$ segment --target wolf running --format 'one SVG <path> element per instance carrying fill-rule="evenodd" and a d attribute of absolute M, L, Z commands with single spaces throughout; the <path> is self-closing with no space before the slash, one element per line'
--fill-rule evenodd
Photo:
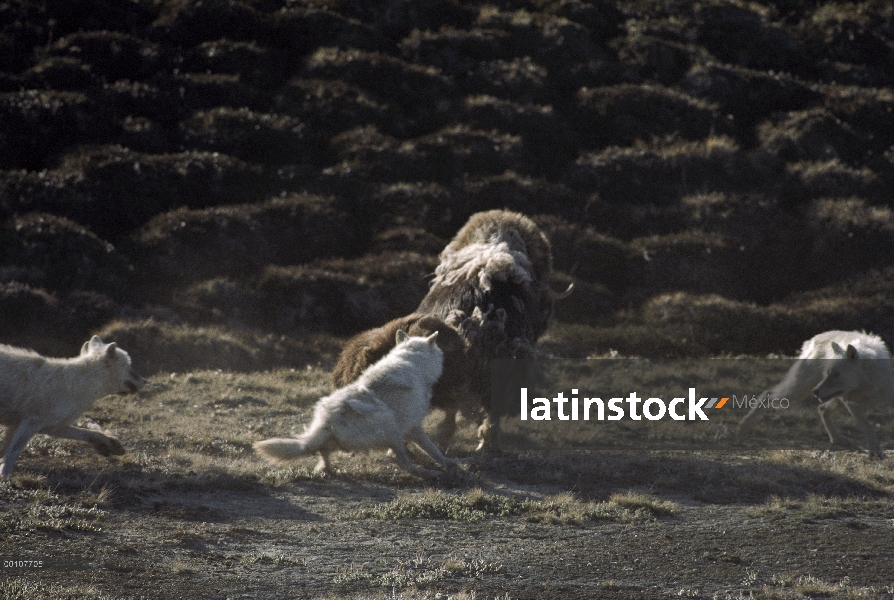
<path fill-rule="evenodd" d="M 47 358 L 32 351 L 0 344 L 0 422 L 7 427 L 0 449 L 2 460 L 0 475 L 9 477 L 19 456 L 31 438 L 37 433 L 88 442 L 103 456 L 124 454 L 124 449 L 119 440 L 99 431 L 70 426 L 98 399 L 109 394 L 135 392 L 145 384 L 145 380 L 133 371 L 129 355 L 114 343 L 106 344 L 96 335 L 82 346 L 79 357 L 65 359 Z"/>
<path fill-rule="evenodd" d="M 880 337 L 863 332 L 829 331 L 815 336 L 804 343 L 797 360 L 780 383 L 760 396 L 787 397 L 792 403 L 801 402 L 812 393 L 820 403 L 818 407 L 819 416 L 831 442 L 852 447 L 859 446 L 855 441 L 843 435 L 831 420 L 831 410 L 842 407 L 853 415 L 866 438 L 870 456 L 884 457 L 874 428 L 865 417 L 865 410 L 879 402 L 894 404 L 894 378 L 888 349 Z M 756 406 L 738 423 L 737 434 L 745 431 L 757 414 Z"/>
<path fill-rule="evenodd" d="M 277 460 L 291 459 L 316 452 L 322 455 L 315 472 L 330 470 L 329 454 L 336 450 L 350 451 L 355 450 L 390 449 L 401 467 L 418 476 L 435 476 L 438 472 L 421 468 L 411 461 L 405 446 L 407 440 L 414 442 L 444 469 L 457 463 L 442 454 L 422 428 L 422 423 L 429 410 L 433 386 L 440 377 L 443 367 L 443 353 L 436 343 L 437 331 L 428 336 L 411 337 L 401 329 L 395 335 L 396 345 L 385 356 L 365 370 L 356 381 L 319 400 L 315 406 L 313 420 L 302 434 L 294 438 L 274 438 L 254 443 L 254 449 L 263 456 Z"/>

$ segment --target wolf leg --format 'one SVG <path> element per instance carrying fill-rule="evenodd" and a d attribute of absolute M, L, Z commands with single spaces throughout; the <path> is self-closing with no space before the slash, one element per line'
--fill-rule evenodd
<path fill-rule="evenodd" d="M 757 416 L 760 405 L 756 404 L 741 420 L 735 430 L 735 436 L 737 438 L 749 428 L 753 419 Z M 761 393 L 759 397 L 763 398 L 771 392 L 768 390 Z"/>
<path fill-rule="evenodd" d="M 851 403 L 845 403 L 848 409 L 857 421 L 866 436 L 868 446 L 868 450 L 870 457 L 884 458 L 884 453 L 880 447 L 875 428 L 867 419 L 864 412 L 858 405 Z"/>
<path fill-rule="evenodd" d="M 393 451 L 394 457 L 399 466 L 412 473 L 418 476 L 425 477 L 433 477 L 439 473 L 436 471 L 431 471 L 420 467 L 413 463 L 406 449 L 406 441 L 396 423 L 392 422 L 384 427 L 382 432 L 384 440 L 387 440 L 388 447 Z"/>
<path fill-rule="evenodd" d="M 35 423 L 33 419 L 25 418 L 16 428 L 14 432 L 7 432 L 8 441 L 4 443 L 6 450 L 4 454 L 2 467 L 0 467 L 0 476 L 9 476 L 19 456 L 30 439 L 40 430 L 40 426 Z"/>
<path fill-rule="evenodd" d="M 394 457 L 399 466 L 400 466 L 411 473 L 421 477 L 434 477 L 441 473 L 437 471 L 424 469 L 414 464 L 406 450 L 402 439 L 400 443 L 392 445 L 391 448 L 394 452 Z"/>
<path fill-rule="evenodd" d="M 810 396 L 814 387 L 822 380 L 821 361 L 814 359 L 799 358 L 789 369 L 781 382 L 757 396 L 761 399 L 768 397 L 777 398 L 788 398 L 792 406 L 801 402 Z M 748 429 L 754 419 L 760 415 L 760 409 L 763 405 L 758 403 L 743 417 L 737 427 L 735 436 L 738 437 Z"/>
<path fill-rule="evenodd" d="M 6 429 L 2 443 L 0 443 L 0 463 L 2 463 L 2 460 L 6 453 L 12 440 L 14 433 L 18 426 L 18 424 L 11 424 L 6 427 Z"/>
<path fill-rule="evenodd" d="M 438 449 L 428 436 L 422 427 L 415 427 L 407 434 L 407 438 L 415 443 L 442 467 L 447 468 L 458 465 L 456 460 L 447 457 Z"/>
<path fill-rule="evenodd" d="M 818 412 L 822 423 L 826 431 L 829 436 L 830 442 L 841 444 L 847 446 L 855 446 L 854 441 L 842 434 L 832 421 L 830 411 L 834 409 L 839 402 L 839 398 L 834 398 L 823 403 L 818 406 Z"/>
<path fill-rule="evenodd" d="M 40 432 L 56 437 L 81 441 L 88 443 L 102 456 L 121 455 L 125 454 L 125 449 L 119 440 L 115 438 L 98 431 L 68 426 L 43 428 Z"/>

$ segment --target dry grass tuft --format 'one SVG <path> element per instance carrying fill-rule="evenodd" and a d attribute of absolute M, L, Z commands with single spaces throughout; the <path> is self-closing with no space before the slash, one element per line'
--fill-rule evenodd
<path fill-rule="evenodd" d="M 794 600 L 804 598 L 839 598 L 851 600 L 871 600 L 890 597 L 892 586 L 864 586 L 854 585 L 848 576 L 837 582 L 830 582 L 810 574 L 804 575 L 789 575 L 775 574 L 770 577 L 768 581 L 758 586 L 765 578 L 758 572 L 752 571 L 743 583 L 749 587 L 747 596 L 743 595 L 735 596 L 728 595 L 724 598 L 747 598 L 757 600 Z"/>
<path fill-rule="evenodd" d="M 674 515 L 678 508 L 674 502 L 659 499 L 647 494 L 635 492 L 627 492 L 612 495 L 609 502 L 621 509 L 631 511 L 635 514 L 644 514 L 651 518 Z"/>
<path fill-rule="evenodd" d="M 332 583 L 341 584 L 361 582 L 367 585 L 394 589 L 407 588 L 426 588 L 446 580 L 460 580 L 479 579 L 487 575 L 500 573 L 504 570 L 501 564 L 479 558 L 473 559 L 448 557 L 442 560 L 427 556 L 423 553 L 419 553 L 411 560 L 399 561 L 388 570 L 383 572 L 375 572 L 366 565 L 351 565 L 340 570 L 334 578 Z M 456 596 L 467 598 L 471 596 Z M 475 597 L 474 592 L 470 598 Z"/>
<path fill-rule="evenodd" d="M 490 518 L 520 516 L 526 521 L 533 522 L 563 524 L 575 524 L 602 519 L 621 521 L 649 520 L 674 514 L 676 504 L 639 493 L 616 494 L 607 502 L 582 501 L 569 492 L 537 499 L 520 500 L 506 496 L 487 493 L 478 488 L 459 494 L 429 489 L 420 494 L 407 494 L 389 502 L 352 512 L 346 518 L 359 519 L 372 518 L 388 520 L 410 518 L 438 519 L 477 522 Z"/>
<path fill-rule="evenodd" d="M 70 585 L 45 582 L 29 577 L 20 576 L 0 579 L 0 596 L 6 600 L 111 600 L 114 596 L 103 593 L 93 585 L 77 583 Z"/>

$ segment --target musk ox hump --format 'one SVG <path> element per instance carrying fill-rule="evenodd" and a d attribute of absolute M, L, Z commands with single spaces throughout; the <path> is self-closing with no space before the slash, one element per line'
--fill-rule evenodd
<path fill-rule="evenodd" d="M 521 252 L 529 259 L 533 278 L 539 282 L 546 281 L 552 268 L 552 260 L 550 243 L 545 235 L 531 219 L 520 213 L 500 209 L 473 214 L 440 254 L 441 262 L 449 255 L 473 244 L 491 244 L 503 242 L 513 251 Z"/>
<path fill-rule="evenodd" d="M 482 291 L 491 291 L 494 281 L 507 281 L 518 284 L 531 284 L 534 279 L 533 267 L 528 257 L 523 250 L 514 250 L 504 241 L 496 243 L 473 243 L 454 252 L 442 254 L 440 263 L 436 269 L 432 287 L 453 286 L 460 282 L 466 281 L 471 282 L 476 281 Z"/>

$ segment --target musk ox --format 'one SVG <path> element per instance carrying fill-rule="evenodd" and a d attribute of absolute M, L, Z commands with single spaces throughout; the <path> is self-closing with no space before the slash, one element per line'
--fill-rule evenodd
<path fill-rule="evenodd" d="M 439 332 L 438 343 L 445 355 L 444 373 L 435 387 L 431 405 L 445 411 L 445 418 L 438 428 L 435 440 L 442 445 L 448 443 L 454 432 L 457 412 L 479 413 L 490 408 L 490 360 L 502 358 L 534 358 L 536 342 L 547 327 L 554 300 L 566 297 L 571 291 L 572 285 L 562 294 L 554 292 L 547 283 L 553 266 L 549 241 L 533 221 L 521 214 L 504 210 L 493 210 L 473 215 L 441 253 L 430 290 L 414 313 L 358 335 L 346 344 L 333 373 L 333 384 L 338 387 L 350 382 L 394 346 L 394 333 L 400 328 L 415 336 Z M 495 425 L 486 416 L 479 431 L 480 447 L 498 448 Z"/>
<path fill-rule="evenodd" d="M 526 353 L 533 354 L 533 346 L 546 328 L 554 300 L 569 295 L 571 287 L 562 295 L 549 289 L 548 281 L 552 268 L 552 256 L 549 241 L 535 223 L 521 214 L 503 210 L 495 210 L 474 214 L 442 252 L 429 292 L 415 312 L 433 315 L 458 324 L 468 332 L 465 338 L 474 337 L 483 324 L 497 320 L 501 321 L 505 342 L 529 347 Z M 526 351 L 517 346 L 512 354 Z M 502 309 L 506 315 L 497 314 Z"/>

